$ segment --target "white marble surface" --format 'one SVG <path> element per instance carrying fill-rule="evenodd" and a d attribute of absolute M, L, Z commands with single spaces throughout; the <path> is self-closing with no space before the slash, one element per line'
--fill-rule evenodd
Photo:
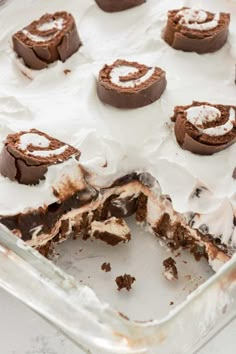
<path fill-rule="evenodd" d="M 0 324 L 0 336 L 1 342 L 0 353 L 3 354 L 83 354 L 83 352 L 45 321 L 11 296 L 1 290 L 0 293 L 0 307 L 1 311 Z M 232 323 L 203 349 L 198 354 L 235 354 L 235 344 L 236 320 Z"/>

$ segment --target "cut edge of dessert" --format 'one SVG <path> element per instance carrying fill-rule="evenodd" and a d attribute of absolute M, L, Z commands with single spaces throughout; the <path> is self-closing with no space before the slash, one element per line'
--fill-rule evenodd
<path fill-rule="evenodd" d="M 101 240 L 111 245 L 116 245 L 121 242 L 129 242 L 131 238 L 131 232 L 123 218 L 134 215 L 138 224 L 156 236 L 163 243 L 173 250 L 182 249 L 188 249 L 198 259 L 205 257 L 215 271 L 231 257 L 233 250 L 217 240 L 211 235 L 203 233 L 191 226 L 190 218 L 174 210 L 170 196 L 162 194 L 161 188 L 157 180 L 149 172 L 139 172 L 135 171 L 116 180 L 109 186 L 105 188 L 98 188 L 89 183 L 89 172 L 84 170 L 78 161 L 79 151 L 39 131 L 32 130 L 28 132 L 21 132 L 7 137 L 0 159 L 0 170 L 4 165 L 3 153 L 14 140 L 14 145 L 10 146 L 14 152 L 14 158 L 18 165 L 26 158 L 29 162 L 29 156 L 34 155 L 33 163 L 49 170 L 65 164 L 65 170 L 58 181 L 54 181 L 51 187 L 56 201 L 45 206 L 27 210 L 14 215 L 0 215 L 0 222 L 31 246 L 38 249 L 47 257 L 47 252 L 51 252 L 52 243 L 61 242 L 71 237 L 75 238 L 80 237 L 84 239 L 92 238 Z M 63 159 L 59 153 L 58 161 L 55 155 L 58 151 L 51 144 L 56 141 L 57 145 L 71 150 L 71 154 Z M 19 183 L 17 176 L 13 178 L 5 173 L 6 178 L 10 177 L 15 183 Z M 45 162 L 41 157 L 50 154 L 49 159 Z M 66 167 L 70 161 L 70 168 Z"/>

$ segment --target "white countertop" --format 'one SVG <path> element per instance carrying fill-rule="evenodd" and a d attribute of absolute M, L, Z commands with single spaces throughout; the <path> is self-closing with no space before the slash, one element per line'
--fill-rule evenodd
<path fill-rule="evenodd" d="M 0 289 L 0 306 L 1 310 L 0 325 L 1 340 L 0 353 L 3 354 L 84 354 L 79 349 L 61 334 L 45 321 L 11 296 Z M 236 320 L 235 320 L 203 349 L 198 354 L 235 354 L 235 344 Z"/>

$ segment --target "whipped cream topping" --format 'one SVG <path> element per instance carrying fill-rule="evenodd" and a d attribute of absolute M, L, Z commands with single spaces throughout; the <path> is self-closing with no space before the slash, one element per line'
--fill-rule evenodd
<path fill-rule="evenodd" d="M 217 27 L 219 22 L 220 17 L 219 13 L 215 14 L 214 18 L 212 20 L 208 21 L 207 20 L 208 16 L 206 12 L 206 11 L 194 9 L 195 8 L 190 8 L 192 9 L 184 9 L 178 12 L 176 16 L 180 18 L 179 23 L 185 27 L 189 29 L 201 31 L 204 31 L 213 29 Z"/>
<path fill-rule="evenodd" d="M 236 235 L 233 218 L 236 214 L 236 181 L 231 177 L 235 166 L 236 144 L 223 151 L 210 156 L 200 156 L 181 149 L 176 143 L 170 118 L 176 105 L 189 105 L 194 100 L 205 102 L 235 105 L 236 88 L 234 83 L 236 56 L 236 2 L 230 1 L 212 0 L 197 2 L 200 7 L 213 12 L 231 12 L 230 36 L 227 44 L 217 53 L 201 55 L 172 50 L 162 39 L 161 34 L 166 22 L 168 10 L 185 6 L 196 6 L 195 0 L 149 0 L 142 6 L 121 13 L 109 14 L 101 12 L 93 0 L 50 1 L 42 0 L 36 5 L 34 0 L 25 0 L 24 3 L 13 0 L 0 10 L 1 29 L 0 40 L 0 61 L 2 70 L 0 80 L 0 117 L 0 136 L 2 143 L 9 133 L 35 128 L 76 147 L 81 151 L 80 163 L 91 173 L 89 181 L 98 186 L 108 186 L 115 179 L 134 170 L 147 170 L 157 178 L 164 193 L 170 195 L 175 210 L 184 214 L 191 213 L 195 216 L 200 215 L 200 221 L 194 225 L 199 228 L 202 224 L 206 225 L 216 238 L 220 236 L 235 247 Z M 47 69 L 36 72 L 26 68 L 13 52 L 11 46 L 11 35 L 47 12 L 52 13 L 60 10 L 70 11 L 75 18 L 83 44 L 82 48 L 64 63 L 58 62 L 51 65 Z M 143 63 L 150 67 L 158 66 L 166 70 L 168 83 L 166 91 L 158 101 L 146 107 L 129 111 L 116 109 L 102 104 L 96 95 L 96 77 L 104 64 L 112 64 L 117 58 Z M 76 174 L 69 160 L 65 163 L 49 167 L 45 180 L 34 186 L 24 186 L 0 176 L 0 214 L 13 214 L 55 202 L 56 198 L 51 190 L 61 177 Z M 197 196 L 195 192 L 200 185 L 207 189 Z M 217 211 L 224 210 L 227 201 L 228 208 L 223 213 Z M 68 75 L 63 72 L 67 69 L 71 70 Z M 217 225 L 223 227 L 215 229 L 217 214 Z M 18 21 L 10 21 L 13 17 Z"/>
<path fill-rule="evenodd" d="M 213 122 L 221 117 L 221 112 L 217 108 L 207 105 L 198 106 L 192 107 L 186 110 L 186 114 L 187 120 L 197 128 L 201 132 L 210 136 L 222 136 L 230 132 L 233 128 L 236 121 L 235 122 L 236 111 L 231 107 L 229 111 L 229 117 L 227 122 L 221 125 L 218 125 L 214 127 L 208 128 L 202 128 L 203 124 L 209 122 Z"/>
<path fill-rule="evenodd" d="M 136 68 L 131 66 L 119 65 L 121 66 L 114 67 L 111 72 L 110 75 L 111 82 L 116 85 L 125 88 L 131 87 L 133 88 L 139 85 L 140 85 L 146 81 L 151 78 L 155 71 L 155 68 L 152 68 L 148 69 L 147 73 L 141 77 L 136 79 L 132 79 L 132 74 L 136 74 L 139 70 Z M 121 80 L 122 77 L 127 77 L 125 76 L 130 76 L 130 80 Z"/>

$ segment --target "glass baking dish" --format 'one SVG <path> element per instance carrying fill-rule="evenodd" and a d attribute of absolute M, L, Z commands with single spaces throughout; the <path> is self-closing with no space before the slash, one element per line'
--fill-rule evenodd
<path fill-rule="evenodd" d="M 69 240 L 62 244 L 56 245 L 56 253 L 60 254 L 51 262 L 17 238 L 1 225 L 0 228 L 0 285 L 59 329 L 80 347 L 93 353 L 136 353 L 187 354 L 194 353 L 236 316 L 236 257 L 232 258 L 217 274 L 213 274 L 206 261 L 197 262 L 187 251 L 176 252 L 175 257 L 179 273 L 179 280 L 170 284 L 163 276 L 162 261 L 170 256 L 170 251 L 164 247 L 160 247 L 155 236 L 149 234 L 135 224 L 131 217 L 128 222 L 132 232 L 132 240 L 128 244 L 111 247 L 98 241 Z M 116 288 L 115 277 L 128 272 L 137 279 L 130 292 L 123 291 L 118 292 Z M 102 272 L 101 265 L 105 262 L 111 262 L 112 271 L 108 273 Z M 198 1 L 198 5 L 202 6 L 203 1 Z"/>
<path fill-rule="evenodd" d="M 135 285 L 130 293 L 118 293 L 121 298 L 117 303 L 118 311 L 105 301 L 99 299 L 91 287 L 81 284 L 73 277 L 32 249 L 1 226 L 0 231 L 0 286 L 29 306 L 63 332 L 80 347 L 93 353 L 149 353 L 176 354 L 193 353 L 236 316 L 236 258 L 231 259 L 218 273 L 213 275 L 182 301 L 173 309 L 158 319 L 140 321 L 130 320 L 119 311 L 125 307 L 122 303 L 127 301 L 129 306 L 133 307 L 129 312 L 140 317 L 143 313 L 137 308 L 152 308 L 155 314 L 157 308 L 165 307 L 166 299 L 171 291 L 173 297 L 181 293 L 175 285 L 164 282 L 165 286 L 159 283 L 161 297 L 156 295 L 156 302 L 147 304 L 150 300 L 147 295 L 146 303 L 139 304 L 139 294 L 129 297 L 135 290 Z M 80 240 L 70 240 L 56 248 L 61 255 L 55 262 L 74 272 L 79 280 L 81 275 L 76 267 L 84 261 L 89 262 L 98 259 L 102 261 L 93 249 L 97 242 L 90 242 L 84 243 Z M 183 265 L 190 264 L 190 272 L 193 263 L 198 268 L 202 268 L 201 273 L 203 278 L 207 273 L 204 264 L 199 264 L 194 260 L 192 265 L 185 253 L 179 256 Z M 131 248 L 137 250 L 144 243 L 138 238 L 147 236 L 140 228 L 140 236 L 132 220 L 130 226 L 137 237 L 136 244 Z M 111 257 L 111 253 L 124 253 L 124 249 L 111 248 L 104 258 Z M 146 272 L 141 273 L 137 271 L 139 281 L 147 280 Z M 92 265 L 81 277 L 91 277 Z M 148 239 L 152 244 L 154 240 L 150 234 L 145 241 L 149 250 Z M 105 291 L 112 287 L 112 282 L 106 281 Z M 158 269 L 150 274 L 154 282 L 154 274 L 158 275 Z M 95 277 L 102 288 L 105 283 Z M 113 288 L 109 300 L 116 296 Z M 144 294 L 151 290 L 147 287 L 142 289 Z M 143 262 L 152 257 L 143 255 Z M 166 248 L 156 247 L 166 253 Z M 96 287 L 96 281 L 93 281 L 91 286 Z M 87 263 L 80 269 L 86 269 Z M 108 276 L 100 270 L 101 275 Z M 111 264 L 115 263 L 114 255 Z M 98 247 L 98 253 L 102 250 Z M 179 268 L 180 274 L 183 269 Z"/>

